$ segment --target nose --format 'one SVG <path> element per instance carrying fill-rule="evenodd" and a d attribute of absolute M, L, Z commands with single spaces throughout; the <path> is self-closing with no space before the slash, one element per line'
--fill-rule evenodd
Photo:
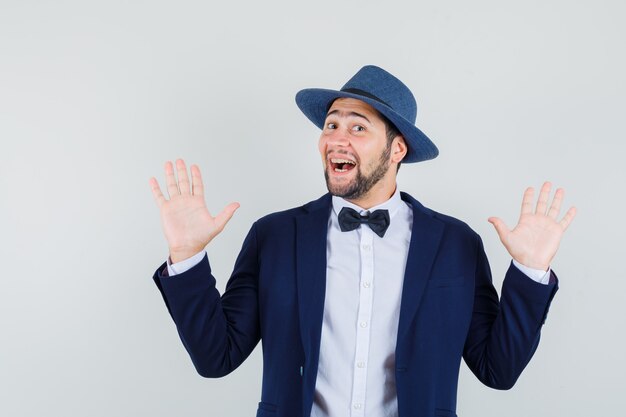
<path fill-rule="evenodd" d="M 341 129 L 335 129 L 329 133 L 327 137 L 327 141 L 328 145 L 341 146 L 349 146 L 349 141 L 348 134 L 345 130 Z"/>

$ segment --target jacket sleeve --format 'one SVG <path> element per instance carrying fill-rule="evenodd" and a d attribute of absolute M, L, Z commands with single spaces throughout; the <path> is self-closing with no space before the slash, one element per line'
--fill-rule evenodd
<path fill-rule="evenodd" d="M 260 339 L 260 332 L 258 302 L 258 253 L 256 231 L 256 224 L 254 224 L 245 239 L 224 293 L 220 298 L 207 256 L 198 264 L 187 271 L 172 277 L 164 276 L 165 263 L 158 268 L 153 278 L 162 295 L 168 310 L 175 323 L 180 337 L 198 373 L 205 377 L 221 377 L 233 371 L 249 356 Z"/>
<path fill-rule="evenodd" d="M 492 282 L 490 269 L 481 240 L 477 235 L 477 261 L 475 275 L 475 291 L 472 317 L 463 355 L 468 366 L 481 382 L 490 387 L 497 389 L 509 389 L 513 386 L 533 355 L 539 343 L 541 328 L 544 322 L 551 302 L 558 288 L 558 280 L 552 271 L 549 285 L 538 283 L 524 275 L 521 271 L 511 264 L 504 279 L 500 301 Z"/>

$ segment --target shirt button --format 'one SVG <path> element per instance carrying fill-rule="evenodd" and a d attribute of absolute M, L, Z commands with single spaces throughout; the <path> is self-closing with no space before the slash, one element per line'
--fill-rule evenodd
<path fill-rule="evenodd" d="M 364 368 L 365 366 L 365 362 L 361 361 L 360 360 L 357 364 L 357 367 L 360 368 Z"/>
<path fill-rule="evenodd" d="M 367 281 L 363 283 L 363 287 L 365 288 L 369 288 L 370 286 L 370 282 Z"/>
<path fill-rule="evenodd" d="M 361 405 L 360 403 L 356 403 L 353 405 L 354 409 L 358 409 L 357 410 L 361 409 Z"/>
<path fill-rule="evenodd" d="M 363 250 L 368 251 L 371 249 L 371 245 L 367 244 L 365 244 L 362 246 Z"/>
<path fill-rule="evenodd" d="M 367 322 L 363 321 L 360 323 L 360 327 L 364 328 L 367 327 Z"/>

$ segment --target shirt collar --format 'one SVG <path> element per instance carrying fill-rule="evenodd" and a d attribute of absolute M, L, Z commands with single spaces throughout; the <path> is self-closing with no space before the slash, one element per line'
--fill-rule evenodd
<path fill-rule="evenodd" d="M 389 199 L 382 203 L 367 210 L 340 197 L 332 195 L 332 204 L 335 215 L 338 215 L 342 208 L 347 207 L 354 209 L 360 214 L 363 215 L 367 214 L 379 209 L 387 209 L 391 218 L 394 216 L 403 203 L 401 198 L 399 188 L 396 186 L 394 193 Z"/>

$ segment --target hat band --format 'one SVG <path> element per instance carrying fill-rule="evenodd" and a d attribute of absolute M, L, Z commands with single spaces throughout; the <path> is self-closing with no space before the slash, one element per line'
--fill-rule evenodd
<path fill-rule="evenodd" d="M 353 88 L 343 88 L 341 91 L 355 94 L 363 96 L 372 99 L 381 103 L 393 109 L 393 107 L 388 104 L 384 101 L 374 95 L 362 90 Z"/>

